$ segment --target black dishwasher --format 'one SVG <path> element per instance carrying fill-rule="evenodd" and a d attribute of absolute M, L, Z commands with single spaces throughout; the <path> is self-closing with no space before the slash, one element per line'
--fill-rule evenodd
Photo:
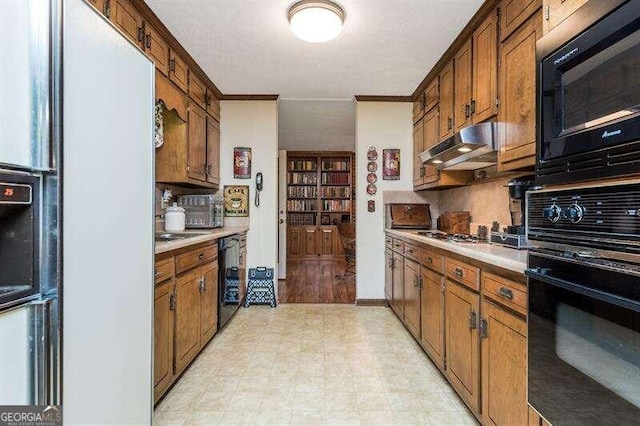
<path fill-rule="evenodd" d="M 240 287 L 241 283 L 240 270 L 240 239 L 238 235 L 232 235 L 232 236 L 220 239 L 218 243 L 218 260 L 219 264 L 218 289 L 218 297 L 219 301 L 218 310 L 218 330 L 222 329 L 235 313 L 241 304 L 240 295 Z"/>

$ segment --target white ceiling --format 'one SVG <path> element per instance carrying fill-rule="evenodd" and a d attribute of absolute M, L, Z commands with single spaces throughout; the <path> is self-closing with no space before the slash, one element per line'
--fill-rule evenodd
<path fill-rule="evenodd" d="M 289 29 L 285 13 L 294 0 L 145 0 L 149 5 L 224 94 L 278 94 L 285 99 L 352 99 L 353 95 L 410 95 L 479 7 L 484 0 L 338 0 L 347 14 L 342 34 L 336 39 L 327 43 L 311 44 L 295 38 Z"/>
<path fill-rule="evenodd" d="M 345 101 L 291 100 L 278 100 L 278 129 L 279 149 L 286 150 L 348 151 L 354 151 L 356 138 L 355 103 L 349 100 Z"/>

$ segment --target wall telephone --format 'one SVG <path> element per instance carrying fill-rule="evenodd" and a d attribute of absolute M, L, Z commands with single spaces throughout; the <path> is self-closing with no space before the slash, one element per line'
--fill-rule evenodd
<path fill-rule="evenodd" d="M 263 187 L 263 175 L 260 171 L 256 174 L 255 181 L 256 185 L 255 206 L 259 208 L 260 202 L 260 192 L 262 191 Z"/>

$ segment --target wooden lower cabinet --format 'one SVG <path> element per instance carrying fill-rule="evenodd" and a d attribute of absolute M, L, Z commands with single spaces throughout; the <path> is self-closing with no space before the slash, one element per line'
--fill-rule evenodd
<path fill-rule="evenodd" d="M 404 322 L 404 257 L 398 253 L 394 252 L 393 255 L 393 280 L 392 295 L 392 307 L 398 317 Z"/>
<path fill-rule="evenodd" d="M 483 299 L 481 308 L 482 314 L 481 324 L 482 350 L 482 420 L 485 425 L 526 425 L 528 415 L 526 390 L 527 380 L 527 325 L 524 319 L 489 301 Z"/>
<path fill-rule="evenodd" d="M 193 359 L 197 354 L 200 348 L 201 297 L 200 292 L 201 279 L 200 268 L 189 271 L 177 279 L 176 338 L 176 355 L 175 359 L 176 365 L 176 373 L 179 374 Z"/>
<path fill-rule="evenodd" d="M 385 300 L 390 307 L 392 303 L 393 269 L 393 253 L 390 249 L 386 249 L 385 254 L 385 289 L 384 287 L 385 295 Z"/>
<path fill-rule="evenodd" d="M 303 247 L 303 228 L 287 226 L 287 257 L 291 258 L 302 257 L 304 252 Z"/>
<path fill-rule="evenodd" d="M 439 369 L 444 370 L 444 311 L 444 279 L 442 275 L 423 267 L 421 273 L 422 282 L 421 295 L 421 324 L 420 343 Z"/>
<path fill-rule="evenodd" d="M 414 261 L 409 259 L 405 259 L 404 264 L 404 317 L 406 326 L 413 336 L 419 339 L 420 333 L 420 316 L 421 312 L 420 297 L 420 282 L 421 278 L 420 271 L 420 265 Z"/>
<path fill-rule="evenodd" d="M 344 255 L 336 226 L 329 225 L 327 226 L 299 226 L 301 227 L 289 226 L 287 229 L 287 258 L 298 258 L 316 259 L 320 258 L 329 259 Z"/>
<path fill-rule="evenodd" d="M 174 358 L 174 324 L 175 316 L 174 314 L 175 282 L 172 278 L 156 285 L 154 292 L 154 401 L 157 401 L 160 397 L 168 388 L 174 379 L 174 372 L 173 368 Z"/>
<path fill-rule="evenodd" d="M 318 255 L 317 248 L 318 228 L 314 227 L 305 227 L 303 233 L 303 255 L 307 257 L 317 257 Z"/>
<path fill-rule="evenodd" d="M 454 388 L 473 412 L 478 413 L 480 400 L 480 382 L 479 361 L 480 355 L 478 325 L 479 307 L 479 295 L 465 287 L 450 280 L 446 280 L 445 309 L 446 358 L 445 365 L 447 377 Z"/>
<path fill-rule="evenodd" d="M 208 264 L 202 267 L 201 306 L 201 333 L 200 337 L 201 345 L 206 344 L 214 335 L 217 330 L 218 316 L 218 262 Z"/>

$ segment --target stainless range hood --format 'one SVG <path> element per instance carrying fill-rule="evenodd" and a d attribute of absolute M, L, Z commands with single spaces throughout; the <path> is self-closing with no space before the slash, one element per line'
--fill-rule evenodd
<path fill-rule="evenodd" d="M 422 163 L 433 166 L 440 170 L 475 170 L 487 167 L 497 163 L 497 150 L 496 135 L 497 125 L 493 122 L 485 122 L 463 128 L 460 132 L 427 150 L 419 154 Z"/>

